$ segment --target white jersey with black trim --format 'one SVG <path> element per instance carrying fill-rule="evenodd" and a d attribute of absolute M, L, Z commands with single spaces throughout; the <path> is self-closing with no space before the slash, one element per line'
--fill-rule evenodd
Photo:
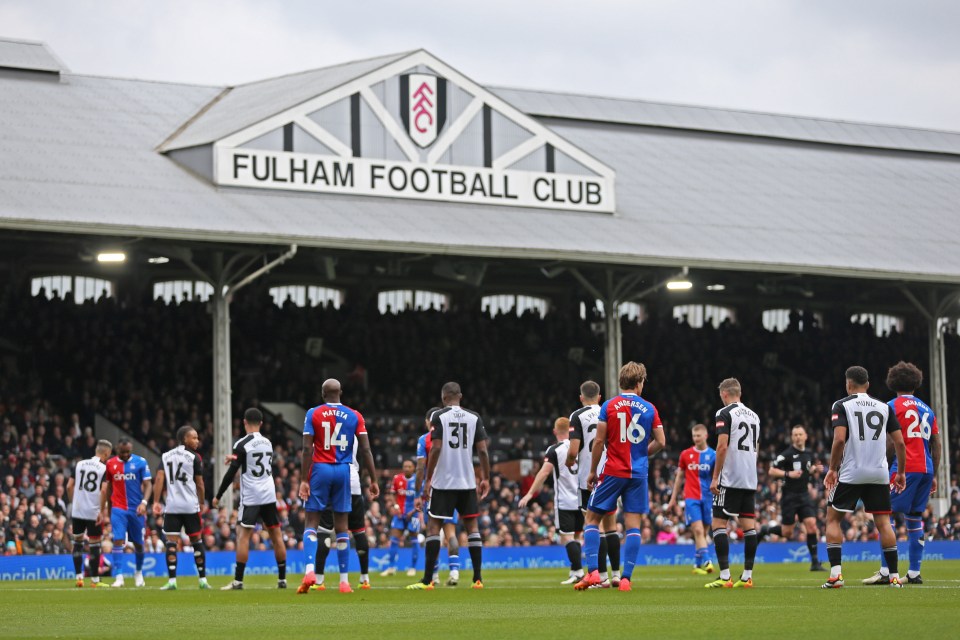
<path fill-rule="evenodd" d="M 100 495 L 102 483 L 106 472 L 106 465 L 96 456 L 89 459 L 84 459 L 77 463 L 74 476 L 74 490 L 71 511 L 72 519 L 96 520 L 100 511 Z"/>
<path fill-rule="evenodd" d="M 166 487 L 165 513 L 178 514 L 187 514 L 198 513 L 200 508 L 195 477 L 203 475 L 203 466 L 201 456 L 182 444 L 176 448 L 167 452 L 162 455 L 162 467 L 165 473 Z"/>
<path fill-rule="evenodd" d="M 240 498 L 240 504 L 246 506 L 255 506 L 276 503 L 276 488 L 274 479 L 272 475 L 274 453 L 272 443 L 258 431 L 246 435 L 235 443 L 233 453 L 241 463 Z"/>
<path fill-rule="evenodd" d="M 758 482 L 757 471 L 757 461 L 759 441 L 760 423 L 759 416 L 740 401 L 721 408 L 716 415 L 716 429 L 718 435 L 725 434 L 729 436 L 728 447 L 718 483 L 723 487 L 756 490 Z"/>
<path fill-rule="evenodd" d="M 476 478 L 473 459 L 474 442 L 487 440 L 487 436 L 481 417 L 476 413 L 457 406 L 448 406 L 434 413 L 431 419 L 433 428 L 432 447 L 440 447 L 439 458 L 431 480 L 432 489 L 451 490 L 476 489 Z"/>
<path fill-rule="evenodd" d="M 545 461 L 550 462 L 553 467 L 554 490 L 555 496 L 554 504 L 556 509 L 565 510 L 576 510 L 580 508 L 580 499 L 578 477 L 576 472 L 566 467 L 565 463 L 570 447 L 570 440 L 562 440 L 550 446 L 545 454 Z"/>
<path fill-rule="evenodd" d="M 846 427 L 847 431 L 839 473 L 839 482 L 846 484 L 889 484 L 890 478 L 887 457 L 887 434 L 902 429 L 893 407 L 864 393 L 849 396 L 834 403 L 831 413 L 831 423 L 833 428 Z"/>
<path fill-rule="evenodd" d="M 569 418 L 571 427 L 570 439 L 580 441 L 576 470 L 580 489 L 588 490 L 587 480 L 590 472 L 592 451 L 599 419 L 600 405 L 587 405 L 573 412 Z"/>

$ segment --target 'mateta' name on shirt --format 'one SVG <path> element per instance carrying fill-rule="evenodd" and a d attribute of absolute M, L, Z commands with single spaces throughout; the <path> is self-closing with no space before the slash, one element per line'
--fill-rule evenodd
<path fill-rule="evenodd" d="M 352 417 L 348 413 L 342 410 L 331 407 L 325 407 L 321 412 L 321 416 L 325 418 L 335 418 L 341 420 L 346 420 Z"/>
<path fill-rule="evenodd" d="M 213 180 L 219 185 L 253 188 L 262 188 L 453 202 L 462 202 L 610 213 L 615 210 L 613 177 L 568 174 L 510 169 L 429 164 L 356 157 L 348 158 L 291 152 L 225 148 L 218 149 Z"/>

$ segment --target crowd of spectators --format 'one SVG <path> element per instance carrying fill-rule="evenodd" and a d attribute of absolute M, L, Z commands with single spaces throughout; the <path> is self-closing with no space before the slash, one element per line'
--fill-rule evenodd
<path fill-rule="evenodd" d="M 366 414 L 384 490 L 399 460 L 413 456 L 424 408 L 435 403 L 442 382 L 456 378 L 464 387 L 464 404 L 484 415 L 498 460 L 540 459 L 554 418 L 576 409 L 577 388 L 584 377 L 598 378 L 604 344 L 587 319 L 571 313 L 481 315 L 480 310 L 414 311 L 382 314 L 374 308 L 276 306 L 264 291 L 252 290 L 233 304 L 234 417 L 263 397 L 308 406 L 318 403 L 318 383 L 333 372 L 344 380 L 346 402 Z M 66 481 L 76 460 L 94 455 L 94 417 L 100 413 L 133 435 L 141 447 L 160 452 L 172 447 L 176 427 L 190 423 L 201 435 L 201 453 L 208 461 L 212 452 L 211 319 L 203 302 L 126 304 L 110 298 L 78 305 L 66 300 L 18 296 L 9 288 L 0 295 L 0 527 L 0 543 L 6 553 L 59 553 L 70 548 Z M 878 337 L 871 325 L 855 325 L 842 315 L 772 333 L 749 319 L 697 327 L 651 314 L 642 324 L 623 320 L 624 357 L 645 362 L 650 376 L 643 394 L 656 405 L 667 428 L 668 449 L 651 464 L 651 512 L 643 530 L 644 542 L 687 543 L 680 512 L 667 509 L 678 453 L 689 445 L 689 427 L 698 422 L 708 423 L 719 403 L 715 386 L 724 376 L 737 375 L 744 387 L 744 400 L 762 417 L 760 522 L 777 519 L 777 482 L 767 478 L 765 468 L 787 443 L 790 426 L 806 424 L 812 450 L 825 463 L 830 440 L 826 408 L 843 393 L 843 369 L 858 362 L 874 374 L 873 394 L 886 399 L 891 395 L 881 381 L 886 368 L 902 358 L 926 367 L 926 331 L 915 330 Z M 549 487 L 524 511 L 516 505 L 536 471 L 537 462 L 520 478 L 496 474 L 480 518 L 487 545 L 536 545 L 556 542 Z M 296 493 L 299 476 L 299 442 L 276 415 L 264 430 L 276 442 L 275 473 L 288 544 L 296 548 L 302 536 L 303 516 Z M 235 542 L 236 512 L 224 509 L 206 514 L 205 541 L 211 549 L 230 549 Z M 946 518 L 926 522 L 929 537 L 960 539 L 960 497 L 955 482 L 948 490 L 953 506 Z M 392 498 L 387 494 L 371 506 L 367 516 L 372 546 L 386 546 Z M 870 518 L 858 514 L 846 519 L 847 539 L 869 539 L 875 535 Z M 159 523 L 148 520 L 148 550 L 160 549 Z M 320 357 L 303 345 L 320 335 L 328 351 Z M 948 361 L 956 361 L 960 342 L 953 334 L 947 340 Z M 950 376 L 949 395 L 958 399 L 960 376 Z M 810 487 L 823 515 L 824 495 L 820 485 Z M 951 451 L 960 450 L 955 427 Z M 960 471 L 954 455 L 952 477 Z M 254 537 L 255 546 L 269 543 Z"/>

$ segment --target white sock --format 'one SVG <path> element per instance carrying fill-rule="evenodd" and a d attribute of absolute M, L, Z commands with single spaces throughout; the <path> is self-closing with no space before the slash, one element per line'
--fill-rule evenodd
<path fill-rule="evenodd" d="M 312 564 L 307 564 L 305 569 L 305 573 L 311 573 L 315 571 L 315 565 L 311 563 Z"/>
<path fill-rule="evenodd" d="M 899 573 L 892 573 L 890 574 L 891 580 L 895 579 L 899 580 Z"/>
<path fill-rule="evenodd" d="M 745 581 L 751 579 L 752 577 L 752 570 L 748 570 L 744 569 L 741 576 L 741 580 Z"/>
<path fill-rule="evenodd" d="M 614 579 L 617 579 L 621 577 L 620 571 L 617 570 L 612 572 L 612 575 Z"/>
<path fill-rule="evenodd" d="M 341 571 L 340 576 L 340 582 L 343 583 L 348 583 L 349 581 L 349 574 L 347 573 L 342 573 Z"/>
<path fill-rule="evenodd" d="M 82 580 L 83 578 L 83 577 L 82 573 L 77 573 L 76 575 L 76 579 L 78 580 Z"/>
<path fill-rule="evenodd" d="M 835 578 L 840 576 L 841 574 L 841 565 L 832 565 L 831 567 L 830 576 L 831 578 Z"/>
<path fill-rule="evenodd" d="M 880 570 L 880 574 L 883 576 L 888 576 L 889 574 L 889 568 L 887 567 L 881 567 Z"/>
<path fill-rule="evenodd" d="M 367 574 L 361 574 L 361 577 L 360 575 L 361 582 L 369 582 L 369 575 Z"/>
<path fill-rule="evenodd" d="M 601 572 L 600 575 L 601 580 L 607 580 L 608 578 L 608 573 L 606 572 Z"/>
<path fill-rule="evenodd" d="M 908 578 L 915 578 L 921 575 L 919 571 L 908 570 L 907 575 Z"/>
<path fill-rule="evenodd" d="M 92 580 L 93 583 L 99 583 L 99 577 L 93 577 Z"/>
<path fill-rule="evenodd" d="M 137 569 L 134 573 L 134 577 L 137 578 L 141 578 L 142 576 L 142 571 L 138 570 Z"/>
<path fill-rule="evenodd" d="M 324 574 L 320 574 L 316 576 L 316 585 L 320 585 L 324 584 Z"/>
<path fill-rule="evenodd" d="M 727 569 L 721 570 L 720 575 L 720 579 L 725 580 L 730 580 L 731 576 L 731 572 L 730 572 L 729 568 Z"/>

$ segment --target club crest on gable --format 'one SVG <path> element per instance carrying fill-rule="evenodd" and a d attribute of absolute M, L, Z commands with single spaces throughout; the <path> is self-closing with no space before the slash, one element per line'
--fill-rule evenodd
<path fill-rule="evenodd" d="M 407 133 L 414 143 L 424 149 L 435 142 L 443 128 L 446 118 L 446 82 L 444 78 L 428 74 L 413 73 L 400 76 L 400 100 L 401 118 Z"/>

